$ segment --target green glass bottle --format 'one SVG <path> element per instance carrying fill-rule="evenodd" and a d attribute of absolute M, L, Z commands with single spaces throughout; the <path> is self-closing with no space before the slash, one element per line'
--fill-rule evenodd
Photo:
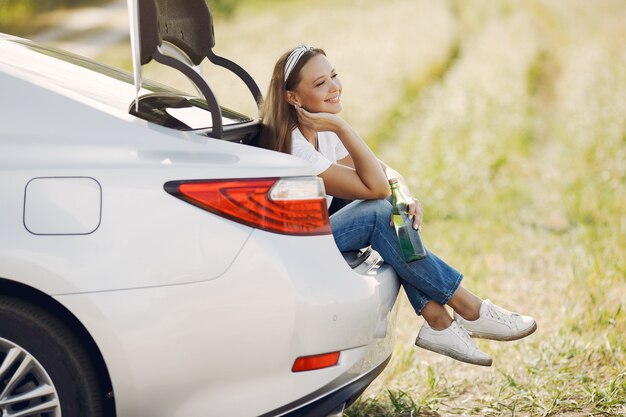
<path fill-rule="evenodd" d="M 408 208 L 410 201 L 404 195 L 400 189 L 397 178 L 390 178 L 389 183 L 391 188 L 393 209 L 392 214 L 392 219 L 399 241 L 403 257 L 406 262 L 410 262 L 423 259 L 427 256 L 426 250 L 422 242 L 419 230 L 415 230 L 412 226 L 412 220 L 408 218 Z"/>

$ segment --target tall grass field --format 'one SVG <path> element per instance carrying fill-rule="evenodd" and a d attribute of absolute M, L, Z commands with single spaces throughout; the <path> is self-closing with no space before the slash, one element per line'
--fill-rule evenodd
<path fill-rule="evenodd" d="M 405 94 L 388 113 L 387 123 L 378 127 L 375 143 L 384 160 L 404 172 L 425 208 L 424 240 L 437 252 L 466 273 L 465 285 L 483 297 L 537 318 L 539 330 L 526 340 L 509 343 L 480 341 L 479 346 L 494 357 L 494 367 L 485 370 L 417 350 L 411 346 L 418 326 L 406 301 L 400 313 L 400 335 L 393 363 L 362 400 L 345 414 L 352 416 L 468 415 L 626 415 L 626 43 L 626 4 L 622 2 L 546 1 L 514 2 L 450 2 L 449 11 L 454 16 L 457 44 L 444 73 L 439 73 L 432 83 Z"/>
<path fill-rule="evenodd" d="M 216 21 L 216 52 L 241 63 L 266 90 L 274 62 L 285 51 L 303 41 L 324 48 L 343 82 L 344 114 L 384 161 L 404 174 L 424 208 L 423 239 L 429 248 L 465 274 L 464 286 L 506 308 L 536 317 L 538 332 L 517 342 L 477 341 L 495 360 L 491 368 L 471 366 L 415 347 L 413 342 L 422 323 L 401 293 L 396 348 L 389 366 L 356 403 L 345 411 L 346 417 L 475 415 L 480 416 L 626 416 L 626 3 L 622 0 L 362 0 L 274 1 L 244 3 L 231 18 Z M 208 67 L 205 71 L 223 104 L 254 113 L 254 103 L 237 80 Z M 105 50 L 99 59 L 128 68 L 130 62 L 127 43 Z M 149 65 L 146 71 L 149 78 L 175 77 Z M 185 89 L 185 81 L 167 79 Z"/>

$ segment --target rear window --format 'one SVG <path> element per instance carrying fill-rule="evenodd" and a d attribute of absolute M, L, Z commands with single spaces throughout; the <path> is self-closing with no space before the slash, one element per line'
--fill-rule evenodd
<path fill-rule="evenodd" d="M 205 101 L 195 98 L 171 94 L 154 94 L 145 96 L 139 97 L 139 104 L 137 107 L 133 104 L 129 110 L 131 114 L 148 121 L 165 127 L 185 131 L 212 128 L 212 119 L 211 114 Z M 235 125 L 252 121 L 249 117 L 227 109 L 222 108 L 222 119 L 224 125 Z"/>

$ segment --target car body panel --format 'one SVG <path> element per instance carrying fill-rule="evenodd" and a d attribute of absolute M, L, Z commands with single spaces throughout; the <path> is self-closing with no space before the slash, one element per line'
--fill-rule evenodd
<path fill-rule="evenodd" d="M 162 415 L 256 415 L 276 409 L 286 402 L 294 401 L 338 379 L 344 384 L 390 357 L 393 348 L 395 311 L 393 307 L 398 290 L 397 280 L 387 265 L 364 276 L 349 269 L 338 252 L 329 245 L 320 245 L 316 241 L 333 239 L 329 236 L 310 238 L 283 236 L 279 239 L 266 232 L 254 231 L 230 269 L 217 280 L 172 286 L 57 296 L 58 300 L 68 307 L 102 338 L 98 343 L 110 368 L 117 398 L 124 407 L 117 411 L 123 415 Z M 340 365 L 323 370 L 299 373 L 290 372 L 296 357 L 341 350 Z M 328 261 L 323 263 L 316 259 L 303 260 L 297 253 L 314 250 L 328 246 L 328 251 L 318 255 Z M 390 330 L 379 338 L 374 337 L 375 330 L 381 322 Z M 258 396 L 265 391 L 268 385 L 280 388 L 277 395 Z M 167 404 L 154 402 L 154 395 L 168 397 Z M 146 315 L 153 318 L 150 324 L 145 322 Z M 119 355 L 127 360 L 118 361 Z"/>
<path fill-rule="evenodd" d="M 190 206 L 163 192 L 163 186 L 167 181 L 232 177 L 275 177 L 287 174 L 294 176 L 310 174 L 311 168 L 294 157 L 204 137 L 199 140 L 192 133 L 151 126 L 146 122 L 90 99 L 78 100 L 66 91 L 56 91 L 50 86 L 41 86 L 4 74 L 0 74 L 4 98 L 13 104 L 2 111 L 7 121 L 0 126 L 0 140 L 8 151 L 0 153 L 0 170 L 6 183 L 7 195 L 25 195 L 26 188 L 33 179 L 52 178 L 91 178 L 102 187 L 102 213 L 97 235 L 89 236 L 50 235 L 47 239 L 35 239 L 24 225 L 24 198 L 2 202 L 4 212 L 10 213 L 3 228 L 16 238 L 7 249 L 14 260 L 23 259 L 24 266 L 38 253 L 45 254 L 51 265 L 38 265 L 48 271 L 39 284 L 50 294 L 108 290 L 127 287 L 129 282 L 136 282 L 133 286 L 164 285 L 215 278 L 224 272 L 252 229 L 228 221 Z M 183 241 L 164 246 L 158 236 L 176 236 L 176 219 L 182 207 L 188 216 L 198 219 L 194 233 L 201 237 L 199 242 Z M 125 273 L 113 276 L 101 269 L 102 262 L 110 262 L 120 246 L 126 249 L 127 259 L 114 259 L 122 264 Z M 145 267 L 140 260 L 145 258 L 156 261 L 150 266 L 160 278 L 150 283 L 128 278 L 140 275 L 135 269 Z M 54 259 L 68 247 L 90 246 L 92 251 L 77 251 L 72 265 L 56 265 Z M 183 253 L 187 256 L 187 270 L 171 273 L 165 265 L 172 265 Z M 55 279 L 59 268 L 72 276 L 69 280 L 78 284 L 70 286 Z M 51 110 L 59 108 L 71 118 L 71 128 Z M 97 254 L 97 259 L 90 257 L 79 259 L 82 253 Z M 220 254 L 209 262 L 205 253 Z M 11 274 L 14 279 L 24 282 L 28 279 Z M 8 276 L 3 270 L 4 265 L 0 265 L 0 276 Z M 28 114 L 24 116 L 23 107 L 29 108 Z M 227 241 L 215 236 L 230 236 Z M 37 124 L 29 123 L 31 119 L 39 120 Z M 115 241 L 116 247 L 106 247 Z M 214 221 L 203 221 L 208 217 Z"/>

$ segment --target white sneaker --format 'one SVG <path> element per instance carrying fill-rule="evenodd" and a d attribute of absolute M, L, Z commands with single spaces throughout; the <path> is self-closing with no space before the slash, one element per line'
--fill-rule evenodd
<path fill-rule="evenodd" d="M 472 341 L 467 331 L 457 322 L 453 321 L 451 325 L 446 329 L 442 330 L 437 330 L 433 329 L 425 322 L 420 330 L 415 342 L 416 346 L 438 353 L 448 356 L 457 360 L 477 365 L 486 366 L 491 366 L 492 362 L 491 357 L 477 348 Z"/>
<path fill-rule="evenodd" d="M 484 300 L 480 308 L 479 318 L 473 321 L 469 321 L 464 319 L 455 313 L 455 318 L 469 333 L 473 337 L 503 341 L 508 341 L 520 339 L 531 334 L 537 329 L 537 325 L 535 321 L 532 317 L 522 315 L 505 310 L 495 305 L 489 300 Z"/>

